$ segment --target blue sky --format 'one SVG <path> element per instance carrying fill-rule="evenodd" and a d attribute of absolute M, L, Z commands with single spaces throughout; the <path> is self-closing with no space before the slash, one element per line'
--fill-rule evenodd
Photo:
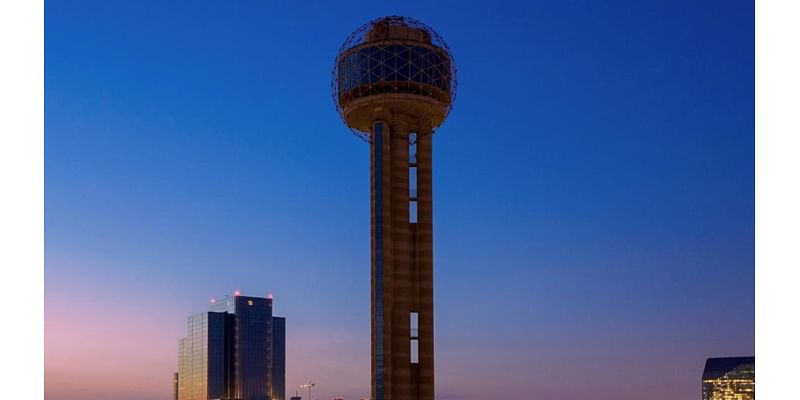
<path fill-rule="evenodd" d="M 414 17 L 435 28 L 447 40 L 459 69 L 459 91 L 454 110 L 434 138 L 434 206 L 437 362 L 437 391 L 442 399 L 477 399 L 502 395 L 566 399 L 631 399 L 651 390 L 651 399 L 699 396 L 699 379 L 705 357 L 754 354 L 754 65 L 753 3 L 740 1 L 490 2 L 196 2 L 48 1 L 45 11 L 46 394 L 54 400 L 79 396 L 154 399 L 167 397 L 186 316 L 206 309 L 208 299 L 238 290 L 250 295 L 275 294 L 276 311 L 289 323 L 287 387 L 315 379 L 320 399 L 341 393 L 351 398 L 369 393 L 369 148 L 343 127 L 330 96 L 330 71 L 337 50 L 350 32 L 374 17 L 397 14 Z M 137 322 L 91 336 L 97 325 L 119 326 L 125 318 Z M 85 368 L 69 368 L 75 356 L 87 360 Z M 106 357 L 102 369 L 92 370 L 92 360 Z"/>

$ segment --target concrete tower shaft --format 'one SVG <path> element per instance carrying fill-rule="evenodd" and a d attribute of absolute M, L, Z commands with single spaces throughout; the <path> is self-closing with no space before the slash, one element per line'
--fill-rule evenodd
<path fill-rule="evenodd" d="M 372 259 L 371 265 L 372 307 L 372 375 L 373 398 L 388 400 L 422 399 L 434 400 L 433 285 L 431 132 L 409 132 L 407 117 L 381 117 L 373 123 L 373 139 L 371 143 L 371 231 Z"/>

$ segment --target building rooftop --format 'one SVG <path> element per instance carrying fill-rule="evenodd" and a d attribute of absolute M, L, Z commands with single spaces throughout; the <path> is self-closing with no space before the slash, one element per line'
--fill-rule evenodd
<path fill-rule="evenodd" d="M 723 358 L 708 358 L 706 362 L 703 374 L 703 379 L 716 379 L 721 377 L 739 367 L 743 365 L 755 365 L 754 357 L 725 357 Z"/>

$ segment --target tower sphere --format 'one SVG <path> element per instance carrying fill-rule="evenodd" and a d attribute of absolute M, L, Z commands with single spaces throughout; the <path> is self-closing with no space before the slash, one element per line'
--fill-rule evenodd
<path fill-rule="evenodd" d="M 350 35 L 339 50 L 333 70 L 332 93 L 338 111 L 343 120 L 355 134 L 369 142 L 372 123 L 379 118 L 394 119 L 402 118 L 411 132 L 431 132 L 442 124 L 452 108 L 457 89 L 456 70 L 450 50 L 444 41 L 434 30 L 418 20 L 400 16 L 390 16 L 376 19 L 363 25 Z"/>

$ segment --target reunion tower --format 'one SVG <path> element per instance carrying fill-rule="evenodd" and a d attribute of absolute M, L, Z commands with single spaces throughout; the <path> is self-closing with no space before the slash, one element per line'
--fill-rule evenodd
<path fill-rule="evenodd" d="M 371 337 L 372 400 L 434 400 L 434 338 L 432 212 L 432 136 L 450 112 L 456 93 L 456 69 L 447 45 L 433 29 L 414 19 L 393 16 L 376 19 L 362 26 L 348 37 L 338 53 L 334 67 L 332 88 L 335 104 L 343 120 L 352 131 L 370 144 L 371 188 Z"/>

